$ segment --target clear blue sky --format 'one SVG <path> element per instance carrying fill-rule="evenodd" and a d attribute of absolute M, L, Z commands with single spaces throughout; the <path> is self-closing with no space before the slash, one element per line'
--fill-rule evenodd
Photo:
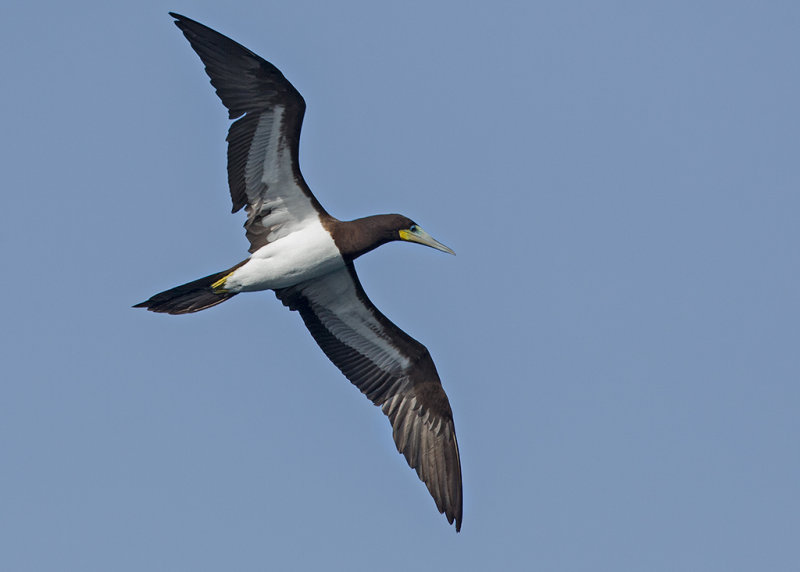
<path fill-rule="evenodd" d="M 796 571 L 800 569 L 800 248 L 800 6 L 795 2 L 292 2 L 11 2 L 0 8 L 2 89 L 0 248 L 3 264 L 0 406 L 0 569 L 11 572 L 298 570 Z M 300 150 L 303 173 L 320 201 L 340 219 L 390 211 L 408 214 L 459 254 L 455 257 L 407 244 L 388 245 L 357 262 L 364 286 L 380 309 L 430 348 L 453 406 L 462 455 L 465 492 L 464 530 L 457 536 L 394 448 L 387 421 L 326 360 L 302 325 L 270 292 L 242 296 L 199 315 L 172 317 L 129 308 L 157 291 L 226 268 L 246 255 L 242 214 L 231 215 L 225 172 L 226 115 L 192 50 L 166 13 L 180 11 L 231 36 L 280 67 L 309 103 Z"/>

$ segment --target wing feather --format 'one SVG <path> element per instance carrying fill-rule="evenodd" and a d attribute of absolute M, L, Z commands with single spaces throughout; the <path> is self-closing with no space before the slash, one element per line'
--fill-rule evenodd
<path fill-rule="evenodd" d="M 288 307 L 299 312 L 314 339 L 329 358 L 353 384 L 387 415 L 393 429 L 393 438 L 398 450 L 426 485 L 438 508 L 459 531 L 462 518 L 462 490 L 460 461 L 451 408 L 428 350 L 387 319 L 370 301 L 361 286 L 352 263 L 344 269 L 276 292 L 277 297 Z"/>
<path fill-rule="evenodd" d="M 245 225 L 247 237 L 251 244 L 250 252 L 254 252 L 264 245 L 293 231 L 298 224 L 310 217 L 326 214 L 304 181 L 299 166 L 299 140 L 306 105 L 301 95 L 276 67 L 243 46 L 210 28 L 183 16 L 171 13 L 177 25 L 201 59 L 219 98 L 228 110 L 230 119 L 235 119 L 228 132 L 228 179 L 234 213 L 245 207 L 248 215 Z"/>

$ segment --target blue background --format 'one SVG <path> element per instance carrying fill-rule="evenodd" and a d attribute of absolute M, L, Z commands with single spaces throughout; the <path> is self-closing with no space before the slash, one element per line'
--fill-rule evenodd
<path fill-rule="evenodd" d="M 3 261 L 0 342 L 0 569 L 9 571 L 340 570 L 793 571 L 800 569 L 799 329 L 800 95 L 800 6 L 795 2 L 184 2 L 7 2 L 0 8 L 2 91 L 0 247 Z M 323 205 L 343 220 L 381 212 L 404 212 L 458 253 L 457 258 L 412 245 L 391 244 L 357 261 L 364 286 L 378 308 L 430 348 L 454 409 L 463 462 L 465 505 L 463 532 L 455 534 L 392 444 L 388 422 L 329 363 L 302 326 L 269 292 L 245 295 L 201 314 L 172 318 L 129 308 L 155 292 L 228 267 L 246 256 L 242 213 L 231 216 L 225 169 L 226 114 L 191 48 L 166 14 L 179 11 L 227 34 L 277 65 L 308 101 L 300 155 L 305 177 Z"/>

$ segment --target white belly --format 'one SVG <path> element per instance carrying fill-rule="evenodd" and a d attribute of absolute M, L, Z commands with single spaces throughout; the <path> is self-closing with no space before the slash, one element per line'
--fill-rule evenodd
<path fill-rule="evenodd" d="M 344 261 L 330 234 L 317 219 L 301 228 L 264 246 L 252 254 L 249 260 L 230 275 L 225 282 L 225 290 L 233 292 L 254 291 L 287 287 L 309 279 L 323 275 L 343 267 Z"/>

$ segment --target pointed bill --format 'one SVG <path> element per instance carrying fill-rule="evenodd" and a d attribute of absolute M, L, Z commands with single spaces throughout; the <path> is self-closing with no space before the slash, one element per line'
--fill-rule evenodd
<path fill-rule="evenodd" d="M 415 225 L 410 229 L 398 231 L 402 240 L 419 243 L 453 255 L 456 253 L 451 249 L 438 241 L 420 227 Z"/>

